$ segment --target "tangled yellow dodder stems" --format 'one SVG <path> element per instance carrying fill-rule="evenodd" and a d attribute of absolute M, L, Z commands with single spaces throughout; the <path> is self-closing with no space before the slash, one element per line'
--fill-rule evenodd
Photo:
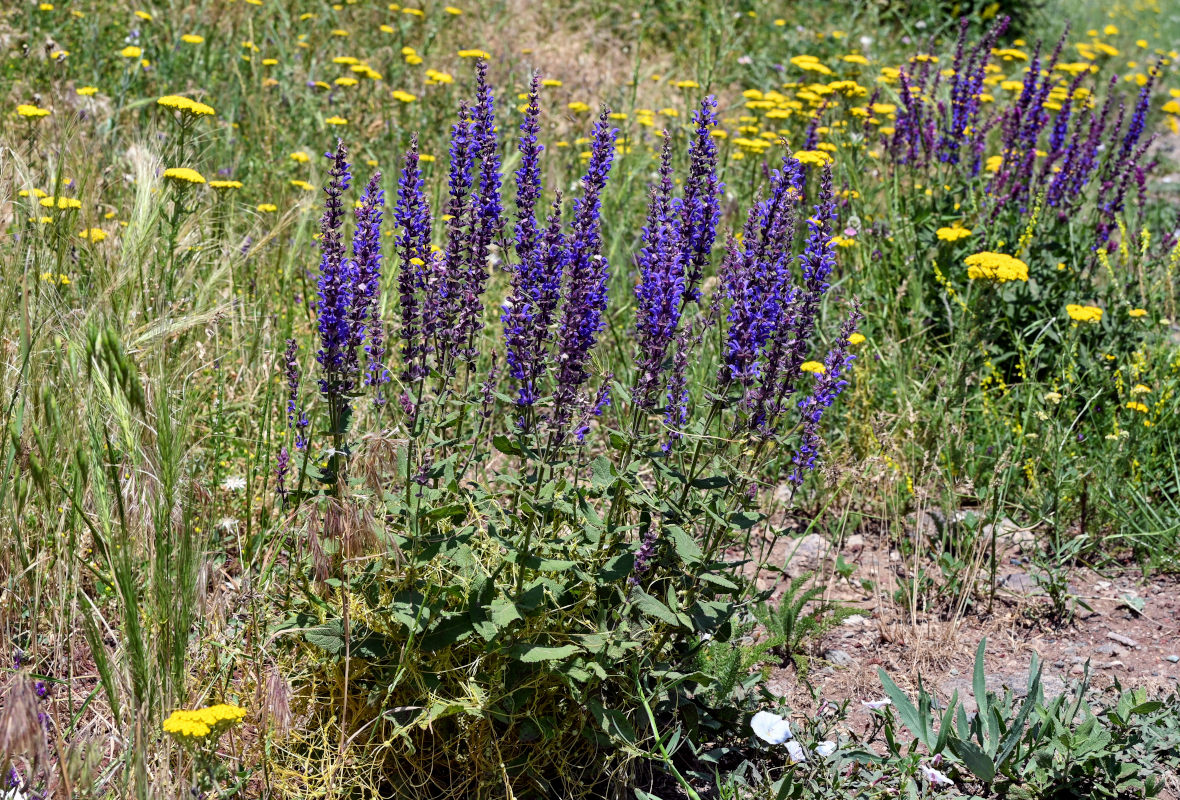
<path fill-rule="evenodd" d="M 1002 283 L 1012 281 L 1028 281 L 1028 265 L 1022 260 L 1005 254 L 985 251 L 966 257 L 965 262 L 968 267 L 968 278 L 972 280 L 988 280 L 997 283 Z"/>
<path fill-rule="evenodd" d="M 215 739 L 224 731 L 241 721 L 246 713 L 245 709 L 232 704 L 217 704 L 206 708 L 190 710 L 180 709 L 173 712 L 163 723 L 163 730 L 178 741 L 185 743 L 211 738 Z"/>

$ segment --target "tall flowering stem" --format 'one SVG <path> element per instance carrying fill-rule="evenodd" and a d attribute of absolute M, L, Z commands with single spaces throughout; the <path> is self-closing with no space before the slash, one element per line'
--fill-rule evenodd
<path fill-rule="evenodd" d="M 822 442 L 819 431 L 824 411 L 830 407 L 848 383 L 845 376 L 855 358 L 849 351 L 849 339 L 856 330 L 857 325 L 862 317 L 858 307 L 854 307 L 841 328 L 839 337 L 824 359 L 822 371 L 817 373 L 811 394 L 799 401 L 801 429 L 800 443 L 793 457 L 793 469 L 788 478 L 794 484 L 802 483 L 804 472 L 812 470 Z"/>
<path fill-rule="evenodd" d="M 534 74 L 530 85 L 529 100 L 521 126 L 518 148 L 521 158 L 520 166 L 515 174 L 517 188 L 516 203 L 515 250 L 518 261 L 513 265 L 511 289 L 501 315 L 505 338 L 508 373 L 517 386 L 517 407 L 526 413 L 538 400 L 537 382 L 545 369 L 552 314 L 556 304 L 563 259 L 550 259 L 546 243 L 550 237 L 542 235 L 536 215 L 536 208 L 541 192 L 540 156 L 545 148 L 538 143 L 540 74 Z M 555 236 L 559 254 L 563 252 L 559 208 L 557 209 Z M 527 426 L 528 414 L 523 412 L 517 422 L 522 428 Z"/>
<path fill-rule="evenodd" d="M 383 364 L 384 346 L 384 333 L 379 314 L 379 301 L 382 270 L 381 234 L 384 200 L 384 192 L 380 187 L 381 172 L 375 172 L 369 181 L 355 211 L 356 226 L 353 239 L 354 287 L 350 318 L 350 359 L 358 359 L 358 349 L 363 347 L 367 357 L 364 381 L 365 385 L 375 387 L 375 403 L 380 405 L 385 401 L 380 387 L 389 379 Z"/>
<path fill-rule="evenodd" d="M 396 243 L 399 260 L 399 269 L 397 282 L 400 311 L 400 348 L 402 368 L 401 379 L 407 382 L 417 382 L 426 375 L 427 329 L 432 326 L 429 314 L 435 313 L 430 308 L 424 309 L 420 299 L 426 288 L 426 265 L 431 256 L 431 215 L 419 164 L 418 142 L 415 134 L 405 156 L 398 184 L 398 199 L 394 214 L 398 232 Z"/>
<path fill-rule="evenodd" d="M 346 403 L 345 397 L 352 387 L 352 378 L 348 356 L 350 345 L 354 340 L 350 328 L 350 309 L 352 304 L 353 266 L 345 257 L 342 230 L 344 214 L 343 196 L 349 187 L 350 175 L 346 148 L 339 140 L 329 172 L 330 180 L 325 189 L 325 210 L 320 223 L 321 260 L 318 281 L 317 321 L 320 344 L 316 356 L 321 369 L 319 384 L 321 392 L 334 413 Z"/>
<path fill-rule="evenodd" d="M 607 180 L 613 161 L 617 130 L 609 124 L 609 111 L 604 109 L 594 127 L 591 152 L 586 173 L 582 179 L 583 195 L 574 201 L 572 229 L 568 237 L 567 285 L 558 341 L 558 370 L 552 427 L 555 443 L 560 444 L 567 436 L 581 388 L 591 376 L 587 368 L 590 354 L 604 325 L 603 316 L 606 304 L 609 264 L 601 252 L 601 194 Z"/>
<path fill-rule="evenodd" d="M 705 267 L 710 261 L 720 218 L 720 200 L 725 185 L 717 177 L 717 148 L 712 133 L 717 123 L 716 114 L 717 102 L 715 96 L 708 96 L 702 101 L 700 109 L 694 112 L 695 133 L 689 154 L 689 174 L 684 183 L 683 200 L 680 206 L 681 215 L 681 240 L 685 265 L 686 282 L 684 288 L 685 299 L 700 302 L 700 287 Z"/>
<path fill-rule="evenodd" d="M 670 138 L 665 132 L 658 181 L 650 190 L 649 215 L 642 234 L 644 245 L 637 257 L 641 281 L 636 288 L 637 310 L 637 377 L 633 390 L 633 400 L 639 407 L 652 408 L 655 402 L 654 393 L 659 384 L 666 354 L 677 329 L 686 288 L 685 268 L 687 264 L 681 237 L 683 232 L 675 216 Z"/>
<path fill-rule="evenodd" d="M 488 277 L 488 262 L 491 244 L 503 227 L 502 217 L 500 163 L 495 123 L 494 95 L 487 79 L 487 63 L 481 59 L 477 64 L 477 89 L 471 129 L 473 157 L 478 159 L 478 185 L 473 192 L 470 228 L 470 252 L 465 276 L 463 300 L 459 315 L 460 356 L 470 363 L 476 356 L 475 337 L 482 328 L 482 300 Z"/>

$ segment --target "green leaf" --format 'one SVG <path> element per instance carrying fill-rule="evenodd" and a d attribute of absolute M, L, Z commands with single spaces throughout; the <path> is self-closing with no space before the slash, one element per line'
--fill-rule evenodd
<path fill-rule="evenodd" d="M 304 632 L 304 637 L 307 642 L 331 655 L 339 655 L 344 653 L 343 621 L 339 619 L 335 619 Z"/>
<path fill-rule="evenodd" d="M 604 490 L 610 488 L 614 483 L 617 478 L 617 473 L 613 465 L 609 459 L 604 456 L 600 455 L 594 459 L 591 465 L 591 484 L 594 489 L 599 490 Z"/>
<path fill-rule="evenodd" d="M 503 629 L 513 622 L 522 619 L 522 618 L 515 604 L 510 599 L 505 596 L 501 595 L 494 600 L 491 605 L 491 619 L 493 624 L 498 628 Z"/>
<path fill-rule="evenodd" d="M 990 757 L 978 746 L 972 742 L 953 737 L 950 741 L 950 748 L 955 754 L 971 771 L 978 779 L 986 783 L 992 782 L 996 775 L 995 765 Z"/>
<path fill-rule="evenodd" d="M 929 748 L 932 743 L 926 741 L 926 729 L 920 717 L 918 710 L 913 704 L 908 697 L 889 677 L 880 666 L 877 671 L 884 690 L 891 701 L 902 723 L 915 737 Z"/>
<path fill-rule="evenodd" d="M 506 455 L 515 456 L 521 455 L 521 450 L 506 434 L 495 434 L 492 439 L 492 445 L 498 451 Z"/>
<path fill-rule="evenodd" d="M 513 647 L 513 652 L 519 661 L 526 663 L 536 663 L 546 661 L 562 660 L 578 652 L 578 646 L 571 644 L 556 647 L 531 644 L 525 644 Z"/>
<path fill-rule="evenodd" d="M 672 542 L 674 550 L 681 561 L 690 564 L 698 563 L 701 559 L 703 552 L 695 540 L 678 525 L 668 525 L 664 528 Z"/>
<path fill-rule="evenodd" d="M 648 594 L 636 586 L 632 594 L 632 603 L 646 615 L 660 620 L 674 627 L 679 626 L 680 622 L 670 609 L 654 597 Z"/>

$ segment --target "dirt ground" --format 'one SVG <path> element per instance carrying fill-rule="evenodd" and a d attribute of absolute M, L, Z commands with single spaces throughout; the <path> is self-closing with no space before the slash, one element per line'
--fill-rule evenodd
<path fill-rule="evenodd" d="M 1017 530 L 1001 537 L 1001 567 L 996 571 L 996 596 L 989 612 L 987 597 L 967 609 L 937 608 L 915 611 L 892 598 L 901 581 L 919 565 L 890 548 L 884 536 L 851 536 L 838 550 L 816 535 L 778 539 L 768 551 L 770 564 L 782 565 L 792 577 L 817 569 L 827 597 L 857 612 L 825 635 L 815 648 L 806 686 L 792 665 L 773 670 L 768 687 L 782 696 L 795 714 L 813 714 L 821 700 L 850 701 L 848 723 L 853 732 L 867 729 L 870 713 L 860 702 L 884 698 L 876 668 L 882 667 L 903 689 L 912 692 L 919 678 L 945 702 L 955 693 L 973 710 L 972 676 L 976 649 L 982 636 L 988 637 L 985 661 L 988 687 L 998 692 L 1006 685 L 1018 696 L 1026 695 L 1031 657 L 1036 654 L 1043 664 L 1042 685 L 1046 696 L 1054 696 L 1082 678 L 1089 661 L 1090 684 L 1096 691 L 1112 687 L 1116 680 L 1125 688 L 1142 687 L 1152 696 L 1180 692 L 1180 578 L 1163 574 L 1146 579 L 1133 568 L 1097 571 L 1076 567 L 1069 575 L 1070 591 L 1090 609 L 1078 607 L 1072 621 L 1055 620 L 1049 612 L 1050 603 L 1034 579 L 1027 550 L 1036 544 Z M 780 593 L 787 583 L 779 573 L 760 573 L 759 583 Z M 832 569 L 838 555 L 854 569 L 847 579 Z M 990 574 L 979 574 L 977 580 L 986 587 Z M 937 567 L 926 563 L 922 567 L 937 574 Z M 860 583 L 864 579 L 873 582 L 869 591 Z"/>

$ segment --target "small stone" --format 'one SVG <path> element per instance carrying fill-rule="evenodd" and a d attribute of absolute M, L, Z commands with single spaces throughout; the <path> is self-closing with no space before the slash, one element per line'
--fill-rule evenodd
<path fill-rule="evenodd" d="M 827 558 L 832 548 L 831 544 L 823 536 L 813 533 L 788 543 L 786 547 L 786 561 L 785 570 L 787 575 L 792 578 L 798 578 L 808 573 L 817 571 Z"/>
<path fill-rule="evenodd" d="M 1109 632 L 1106 637 L 1113 641 L 1130 648 L 1138 648 L 1139 644 L 1137 641 L 1131 638 L 1115 632 Z"/>
<path fill-rule="evenodd" d="M 842 623 L 844 626 L 855 627 L 864 626 L 869 624 L 869 619 L 865 616 L 853 614 L 845 618 Z"/>
<path fill-rule="evenodd" d="M 855 662 L 851 655 L 847 651 L 836 649 L 830 649 L 823 652 L 823 658 L 835 667 L 848 667 L 853 666 Z"/>
<path fill-rule="evenodd" d="M 1172 655 L 1164 656 L 1164 660 L 1172 663 L 1176 663 L 1180 662 L 1180 655 Z"/>
<path fill-rule="evenodd" d="M 896 562 L 901 560 L 901 556 L 898 550 L 895 549 L 890 551 L 889 556 L 889 562 Z"/>
<path fill-rule="evenodd" d="M 1125 651 L 1119 645 L 1112 643 L 1105 643 L 1094 648 L 1094 652 L 1098 654 L 1110 656 L 1121 656 Z"/>
<path fill-rule="evenodd" d="M 1070 670 L 1070 675 L 1083 675 L 1085 671 L 1084 664 L 1074 664 Z"/>
<path fill-rule="evenodd" d="M 1094 666 L 1099 669 L 1113 669 L 1117 667 L 1124 667 L 1125 665 L 1121 660 L 1114 660 L 1109 662 L 1097 662 Z"/>
<path fill-rule="evenodd" d="M 854 534 L 849 536 L 845 543 L 845 550 L 851 553 L 857 553 L 863 550 L 865 546 L 865 539 L 863 535 L 859 534 Z"/>

